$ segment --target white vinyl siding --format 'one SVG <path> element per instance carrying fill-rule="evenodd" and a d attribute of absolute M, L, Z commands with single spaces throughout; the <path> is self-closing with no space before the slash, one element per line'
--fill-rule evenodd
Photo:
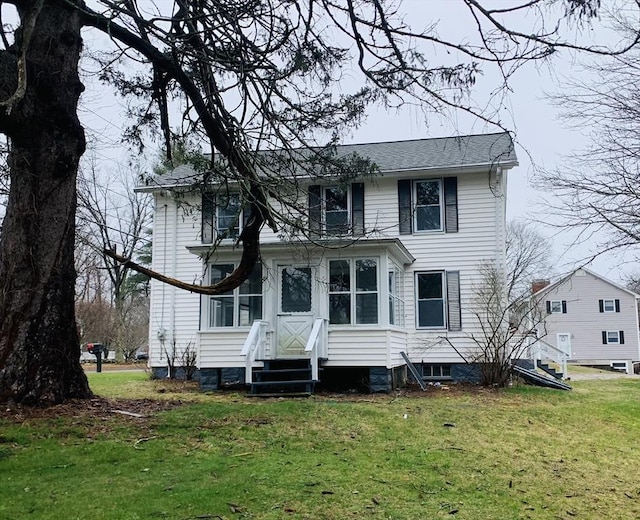
<path fill-rule="evenodd" d="M 561 284 L 551 287 L 544 295 L 545 300 L 567 301 L 569 313 L 565 314 L 550 314 L 545 317 L 545 341 L 555 345 L 557 334 L 571 333 L 571 359 L 581 362 L 617 360 L 640 360 L 638 340 L 638 320 L 636 299 L 634 295 L 586 271 L 582 271 L 581 275 L 573 275 Z M 605 312 L 605 303 L 607 299 L 614 310 Z M 624 344 L 620 340 L 620 330 L 624 335 Z"/>
<path fill-rule="evenodd" d="M 397 173 L 365 179 L 364 239 L 399 239 L 416 261 L 402 267 L 402 276 L 396 279 L 397 290 L 394 295 L 388 291 L 389 264 L 380 262 L 377 266 L 377 286 L 356 286 L 355 271 L 349 291 L 349 322 L 356 332 L 352 333 L 347 325 L 330 326 L 328 363 L 343 366 L 396 366 L 403 363 L 398 352 L 405 350 L 416 362 L 426 357 L 434 363 L 461 362 L 453 348 L 441 340 L 444 335 L 462 350 L 474 347 L 468 336 L 479 330 L 470 308 L 474 286 L 480 282 L 478 267 L 482 262 L 501 261 L 504 252 L 496 246 L 503 241 L 501 221 L 504 215 L 504 199 L 500 189 L 491 190 L 488 172 L 457 172 L 458 233 L 418 233 L 400 236 L 398 226 Z M 244 366 L 239 353 L 247 333 L 231 327 L 208 331 L 208 297 L 203 297 L 153 281 L 150 337 L 153 367 L 164 364 L 159 353 L 158 331 L 162 327 L 182 345 L 196 340 L 200 349 L 199 366 Z M 202 257 L 188 251 L 185 247 L 201 244 L 201 216 L 194 208 L 201 204 L 200 197 L 186 195 L 177 202 L 173 197 L 156 195 L 157 203 L 154 227 L 154 268 L 177 279 L 205 283 Z M 457 331 L 416 329 L 415 272 L 459 271 L 463 331 Z M 274 250 L 282 239 L 265 225 L 261 233 L 263 257 L 282 258 L 296 256 L 290 249 Z M 213 252 L 208 261 L 213 264 L 238 263 L 241 251 L 228 248 Z M 375 298 L 376 324 L 356 323 L 357 301 L 361 300 L 360 313 L 366 310 L 364 303 Z M 263 287 L 264 307 L 263 319 L 270 319 L 271 307 L 277 302 L 275 280 Z M 322 317 L 329 318 L 329 284 L 320 285 L 325 309 Z M 328 252 L 320 250 L 309 262 L 325 265 L 328 274 Z M 382 319 L 393 312 L 393 342 L 389 339 Z M 430 172 L 417 172 L 411 176 L 416 180 L 430 180 Z M 363 254 L 362 259 L 375 258 L 374 251 Z M 443 172 L 434 172 L 433 180 L 443 179 Z M 265 276 L 270 277 L 272 267 L 265 264 Z M 356 270 L 355 255 L 351 260 L 350 269 Z M 168 208 L 165 226 L 164 203 Z M 305 250 L 304 255 L 315 255 Z M 184 205 L 184 211 L 176 205 Z"/>

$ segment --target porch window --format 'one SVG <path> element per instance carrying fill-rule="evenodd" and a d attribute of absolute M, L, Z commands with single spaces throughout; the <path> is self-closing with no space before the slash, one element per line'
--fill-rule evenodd
<path fill-rule="evenodd" d="M 329 320 L 331 324 L 378 324 L 378 264 L 377 259 L 346 259 L 344 260 L 330 260 L 329 265 Z"/>
<path fill-rule="evenodd" d="M 262 318 L 262 271 L 261 264 L 257 264 L 247 280 L 234 290 L 218 295 L 209 298 L 209 327 L 213 328 L 241 326 L 250 326 L 254 321 Z M 231 264 L 218 264 L 210 266 L 210 277 L 211 285 L 219 282 L 233 272 L 235 265 Z"/>
<path fill-rule="evenodd" d="M 398 265 L 392 263 L 388 273 L 389 295 L 389 324 L 393 325 L 404 326 L 405 304 L 403 297 L 403 272 Z"/>
<path fill-rule="evenodd" d="M 417 324 L 418 328 L 444 328 L 446 324 L 445 319 L 445 279 L 443 272 L 416 273 L 417 299 Z"/>

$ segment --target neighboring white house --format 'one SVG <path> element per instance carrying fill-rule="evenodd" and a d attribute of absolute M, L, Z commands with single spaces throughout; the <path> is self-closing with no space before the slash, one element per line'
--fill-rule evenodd
<path fill-rule="evenodd" d="M 640 296 L 584 268 L 579 268 L 558 281 L 535 292 L 532 298 L 540 305 L 544 320 L 545 334 L 544 341 L 567 353 L 569 360 L 580 364 L 597 365 L 606 365 L 632 372 L 634 363 L 640 361 L 640 344 L 637 300 Z"/>
<path fill-rule="evenodd" d="M 478 329 L 470 310 L 474 287 L 481 282 L 479 266 L 489 261 L 504 266 L 507 171 L 518 165 L 511 137 L 507 132 L 446 138 L 338 146 L 338 155 L 354 154 L 371 159 L 379 169 L 379 174 L 340 186 L 333 177 L 320 184 L 317 178 L 303 187 L 302 199 L 308 207 L 309 226 L 317 228 L 328 248 L 307 242 L 282 239 L 265 227 L 261 236 L 261 263 L 251 277 L 239 288 L 226 295 L 205 298 L 152 280 L 151 291 L 149 365 L 158 378 L 167 374 L 167 355 L 178 365 L 185 349 L 197 354 L 197 367 L 202 388 L 214 388 L 255 379 L 254 372 L 275 359 L 311 358 L 314 380 L 365 382 L 370 390 L 387 390 L 406 372 L 402 351 L 421 367 L 425 376 L 455 378 L 463 363 L 449 342 L 461 351 L 473 347 L 468 335 Z M 139 189 L 154 194 L 153 269 L 183 281 L 207 284 L 223 279 L 238 263 L 241 252 L 233 240 L 224 240 L 213 247 L 218 233 L 229 233 L 228 225 L 235 220 L 231 234 L 237 235 L 242 224 L 241 203 L 231 195 L 213 201 L 191 187 L 197 175 L 187 167 L 180 167 L 169 175 L 155 178 L 155 185 Z M 335 236 L 335 230 L 349 229 L 356 236 Z"/>

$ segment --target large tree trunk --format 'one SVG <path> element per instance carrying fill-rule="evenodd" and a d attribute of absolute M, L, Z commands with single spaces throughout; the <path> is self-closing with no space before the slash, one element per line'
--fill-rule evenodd
<path fill-rule="evenodd" d="M 81 46 L 79 18 L 75 12 L 65 6 L 64 0 L 46 0 L 37 18 L 27 54 L 27 89 L 23 99 L 0 116 L 0 130 L 10 138 L 10 192 L 7 210 L 0 236 L 0 400 L 39 405 L 50 405 L 75 397 L 85 398 L 92 394 L 79 361 L 79 340 L 75 322 L 74 299 L 75 272 L 74 255 L 76 196 L 76 177 L 79 160 L 85 148 L 84 132 L 77 117 L 77 102 L 83 89 L 77 70 Z M 21 2 L 22 26 L 34 3 Z"/>

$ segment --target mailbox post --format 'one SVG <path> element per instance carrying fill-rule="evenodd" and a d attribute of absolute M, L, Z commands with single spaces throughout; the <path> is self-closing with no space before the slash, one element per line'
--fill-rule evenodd
<path fill-rule="evenodd" d="M 102 353 L 106 351 L 105 347 L 100 343 L 88 343 L 87 348 L 88 352 L 96 356 L 97 365 L 96 366 L 96 372 L 101 373 L 102 369 Z"/>

